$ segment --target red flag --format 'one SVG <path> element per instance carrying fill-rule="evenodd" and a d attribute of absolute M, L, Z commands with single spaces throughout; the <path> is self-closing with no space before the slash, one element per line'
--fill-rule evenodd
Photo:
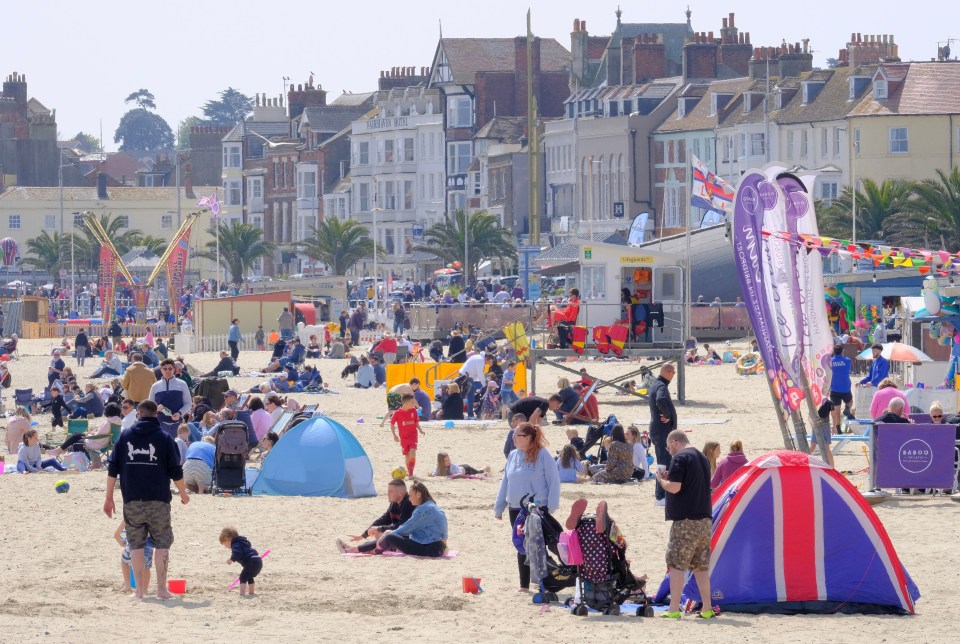
<path fill-rule="evenodd" d="M 168 290 L 172 308 L 179 299 L 184 283 L 188 257 L 189 245 L 189 237 L 192 226 L 186 228 L 177 239 L 173 249 L 168 257 L 166 266 Z"/>

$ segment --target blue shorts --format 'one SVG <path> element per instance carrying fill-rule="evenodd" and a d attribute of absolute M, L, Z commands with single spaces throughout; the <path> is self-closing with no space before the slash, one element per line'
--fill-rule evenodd
<path fill-rule="evenodd" d="M 519 400 L 518 395 L 511 389 L 505 389 L 501 391 L 501 402 L 502 406 L 510 407 Z"/>

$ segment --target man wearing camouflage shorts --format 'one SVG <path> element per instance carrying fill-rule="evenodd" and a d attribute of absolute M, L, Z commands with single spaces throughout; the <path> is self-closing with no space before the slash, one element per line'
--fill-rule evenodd
<path fill-rule="evenodd" d="M 669 568 L 670 586 L 670 605 L 663 617 L 677 619 L 681 618 L 680 603 L 686 570 L 692 570 L 696 580 L 703 604 L 699 617 L 706 618 L 716 617 L 710 602 L 710 581 L 709 576 L 712 517 L 709 462 L 701 452 L 689 444 L 688 438 L 684 430 L 674 430 L 667 436 L 667 448 L 672 458 L 669 472 L 658 471 L 656 476 L 666 493 L 666 519 L 672 521 L 666 559 Z"/>
<path fill-rule="evenodd" d="M 135 597 L 144 599 L 145 579 L 145 552 L 148 536 L 153 542 L 157 576 L 157 597 L 164 600 L 171 597 L 167 587 L 167 574 L 169 550 L 174 538 L 170 517 L 170 504 L 172 497 L 169 486 L 171 479 L 177 488 L 183 504 L 187 504 L 189 499 L 183 480 L 179 449 L 173 439 L 161 428 L 157 415 L 157 404 L 147 399 L 138 405 L 138 422 L 131 428 L 123 431 L 114 448 L 109 461 L 106 494 L 103 510 L 109 518 L 115 513 L 114 490 L 119 475 L 123 502 L 123 514 L 136 586 Z"/>

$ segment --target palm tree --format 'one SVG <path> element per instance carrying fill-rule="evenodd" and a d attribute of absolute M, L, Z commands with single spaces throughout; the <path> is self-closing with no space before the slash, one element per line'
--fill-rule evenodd
<path fill-rule="evenodd" d="M 294 246 L 312 260 L 318 260 L 329 266 L 335 275 L 343 275 L 361 259 L 373 256 L 374 242 L 369 236 L 366 227 L 355 220 L 342 221 L 335 217 L 328 217 L 323 219 L 318 227 L 311 227 L 312 236 Z M 381 246 L 378 251 L 380 257 L 384 254 Z"/>
<path fill-rule="evenodd" d="M 954 252 L 960 249 L 960 170 L 955 166 L 949 174 L 941 170 L 937 170 L 937 180 L 928 179 L 914 185 L 914 199 L 907 205 L 906 211 L 896 219 L 902 226 L 902 235 L 909 240 L 911 244 L 929 247 L 932 239 L 934 244 L 946 245 L 946 250 Z"/>
<path fill-rule="evenodd" d="M 162 256 L 170 242 L 169 240 L 151 235 L 146 235 L 138 234 L 131 237 L 131 248 L 142 247 L 151 253 L 158 256 Z"/>
<path fill-rule="evenodd" d="M 64 257 L 69 257 L 69 236 L 62 235 L 56 230 L 52 235 L 44 229 L 40 235 L 27 241 L 27 254 L 23 259 L 22 263 L 44 271 L 53 277 L 57 275 Z"/>
<path fill-rule="evenodd" d="M 445 215 L 444 221 L 435 224 L 424 232 L 424 244 L 414 247 L 414 250 L 430 253 L 449 263 L 458 262 L 465 268 L 464 285 L 471 274 L 476 275 L 477 267 L 484 261 L 495 258 L 501 261 L 518 259 L 518 251 L 510 232 L 501 226 L 497 217 L 484 211 L 478 211 L 468 216 L 464 210 L 458 210 L 454 213 Z M 468 261 L 464 262 L 464 233 L 465 229 L 468 249 L 467 256 Z"/>
<path fill-rule="evenodd" d="M 222 222 L 218 223 L 215 230 L 212 226 L 209 230 L 214 239 L 206 243 L 206 250 L 198 254 L 204 258 L 217 261 L 217 239 L 219 239 L 219 261 L 234 283 L 239 284 L 243 282 L 246 274 L 258 259 L 271 256 L 275 249 L 275 245 L 263 240 L 263 229 L 249 224 L 233 221 L 228 225 Z"/>
<path fill-rule="evenodd" d="M 123 255 L 136 245 L 135 241 L 143 236 L 141 230 L 128 228 L 129 218 L 121 216 L 113 217 L 108 214 L 102 214 L 97 219 L 116 249 L 119 255 Z M 99 263 L 99 254 L 101 245 L 98 235 L 95 235 L 87 220 L 83 219 L 76 226 L 81 234 L 76 236 L 74 243 L 78 267 L 88 269 L 96 273 Z"/>
<path fill-rule="evenodd" d="M 863 189 L 856 192 L 857 225 L 856 232 L 857 239 L 884 240 L 893 243 L 899 243 L 897 227 L 891 218 L 905 210 L 912 194 L 913 184 L 903 180 L 885 180 L 879 184 L 870 179 L 863 179 Z M 850 186 L 846 186 L 839 197 L 829 206 L 822 209 L 819 225 L 821 234 L 850 240 L 852 231 L 853 192 Z"/>

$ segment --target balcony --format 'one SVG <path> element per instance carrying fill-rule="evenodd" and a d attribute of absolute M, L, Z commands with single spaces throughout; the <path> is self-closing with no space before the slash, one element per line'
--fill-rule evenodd
<path fill-rule="evenodd" d="M 461 191 L 466 189 L 468 181 L 468 177 L 467 173 L 463 173 L 459 174 L 452 174 L 447 176 L 446 187 L 448 191 Z"/>

